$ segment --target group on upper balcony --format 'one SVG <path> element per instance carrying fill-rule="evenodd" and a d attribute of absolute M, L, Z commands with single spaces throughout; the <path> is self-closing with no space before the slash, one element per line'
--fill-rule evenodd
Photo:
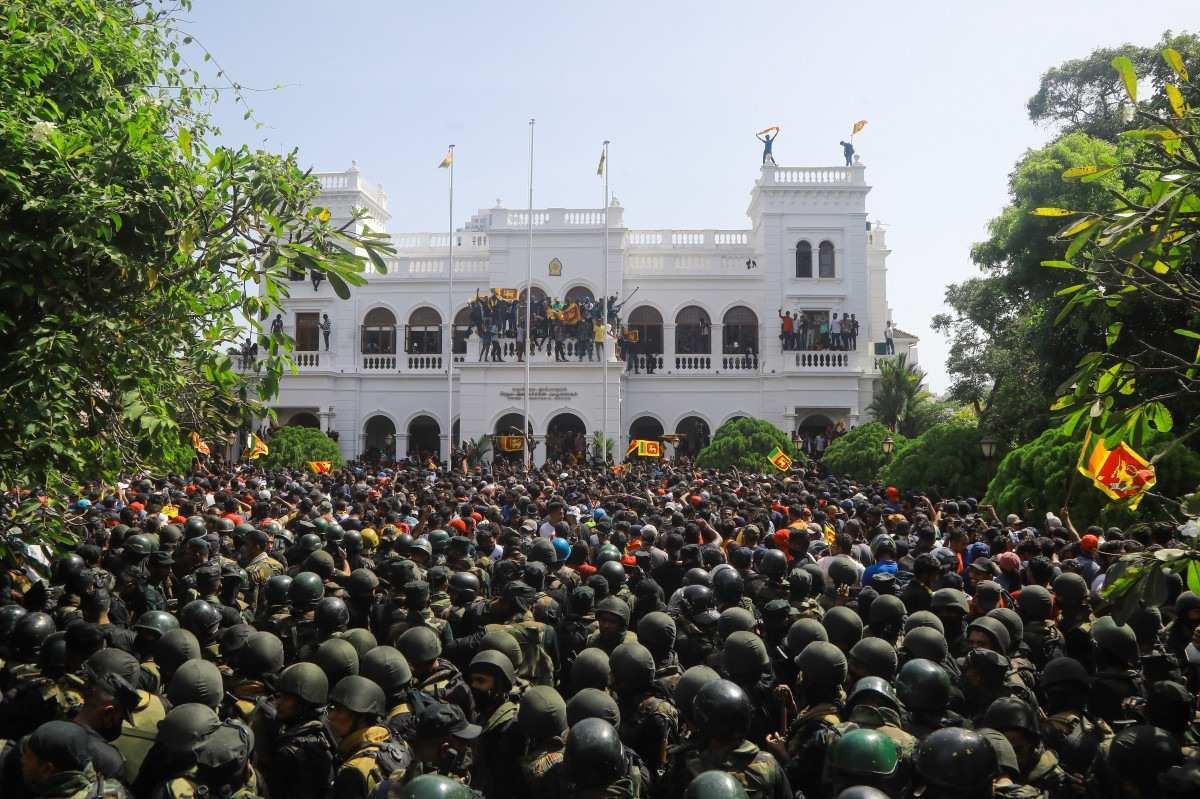
<path fill-rule="evenodd" d="M 784 311 L 781 307 L 778 311 L 780 319 L 780 338 L 783 351 L 826 350 L 853 351 L 857 349 L 860 326 L 855 314 L 842 313 L 840 319 L 838 313 L 821 310 Z"/>

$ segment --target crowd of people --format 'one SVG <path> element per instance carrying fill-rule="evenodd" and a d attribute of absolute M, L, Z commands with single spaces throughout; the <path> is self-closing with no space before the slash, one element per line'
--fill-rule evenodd
<path fill-rule="evenodd" d="M 854 351 L 858 348 L 859 322 L 854 314 L 842 313 L 840 319 L 837 312 L 785 311 L 781 308 L 777 310 L 780 318 L 780 337 L 783 351 L 831 350 L 840 351 Z"/>
<path fill-rule="evenodd" d="M 531 319 L 526 330 L 526 302 L 515 290 L 494 290 L 487 295 L 478 295 L 468 303 L 470 324 L 461 341 L 473 334 L 481 340 L 479 361 L 504 362 L 505 352 L 522 363 L 527 351 L 535 353 L 543 350 L 557 362 L 568 361 L 568 343 L 578 360 L 603 360 L 605 343 L 613 331 L 620 328 L 619 313 L 621 306 L 615 295 L 608 298 L 608 317 L 606 321 L 603 302 L 596 302 L 589 294 L 570 301 L 535 294 L 528 302 Z M 526 336 L 532 341 L 527 348 Z"/>
<path fill-rule="evenodd" d="M 322 475 L 218 465 L 184 476 L 84 486 L 68 502 L 67 530 L 55 552 L 10 530 L 0 578 L 0 794 L 7 799 L 270 797 L 277 799 L 421 799 L 425 797 L 596 797 L 722 799 L 729 797 L 1193 797 L 1200 794 L 1196 691 L 1200 678 L 1200 597 L 1169 573 L 1123 624 L 1113 618 L 1102 595 L 1108 573 L 1122 554 L 1180 546 L 1176 525 L 1079 529 L 1066 511 L 1029 508 L 1003 519 L 971 497 L 941 498 L 916 490 L 839 479 L 816 466 L 768 475 L 696 469 L 686 462 L 531 470 L 514 460 L 472 471 L 354 466 Z"/>

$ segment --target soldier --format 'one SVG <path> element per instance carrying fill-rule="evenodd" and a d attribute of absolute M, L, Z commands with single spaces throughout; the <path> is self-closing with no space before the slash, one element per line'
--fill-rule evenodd
<path fill-rule="evenodd" d="M 291 607 L 291 617 L 288 621 L 281 623 L 279 635 L 284 642 L 286 659 L 290 662 L 297 660 L 299 652 L 311 650 L 319 641 L 315 619 L 315 609 L 318 602 L 324 597 L 325 589 L 324 584 L 319 575 L 306 571 L 295 574 L 288 590 L 288 600 Z"/>
<path fill-rule="evenodd" d="M 788 575 L 789 594 L 788 601 L 791 607 L 794 608 L 800 618 L 809 618 L 819 620 L 823 619 L 824 611 L 817 599 L 813 595 L 813 577 L 811 572 L 803 568 L 794 568 Z"/>
<path fill-rule="evenodd" d="M 348 596 L 346 603 L 350 613 L 350 626 L 370 629 L 378 635 L 386 635 L 386 630 L 379 620 L 380 608 L 375 592 L 383 585 L 376 573 L 366 568 L 355 568 L 345 582 L 345 589 Z"/>
<path fill-rule="evenodd" d="M 201 648 L 201 657 L 215 663 L 220 663 L 220 650 L 217 636 L 221 621 L 221 615 L 215 604 L 205 599 L 195 599 L 184 606 L 179 615 L 181 627 L 194 635 Z"/>
<path fill-rule="evenodd" d="M 430 583 L 423 581 L 410 581 L 404 585 L 404 613 L 392 625 L 386 638 L 393 642 L 408 630 L 418 626 L 423 626 L 435 632 L 441 641 L 443 648 L 453 643 L 454 637 L 447 621 L 436 616 L 430 607 L 431 593 Z"/>
<path fill-rule="evenodd" d="M 435 702 L 424 706 L 417 712 L 412 746 L 415 759 L 410 769 L 411 773 L 425 775 L 437 774 L 451 779 L 461 784 L 470 782 L 470 755 L 472 742 L 478 738 L 482 731 L 479 726 L 468 722 L 462 711 L 457 705 Z"/>
<path fill-rule="evenodd" d="M 254 624 L 258 629 L 279 635 L 284 628 L 287 620 L 291 618 L 291 610 L 288 601 L 288 594 L 293 578 L 285 574 L 279 574 L 269 578 L 262 590 L 263 601 L 261 611 Z"/>
<path fill-rule="evenodd" d="M 18 769 L 28 795 L 40 799 L 124 799 L 130 794 L 118 780 L 98 775 L 93 763 L 90 741 L 87 731 L 79 725 L 57 720 L 47 722 L 40 726 L 18 747 L 6 747 L 3 756 L 4 770 Z M 9 759 L 19 759 L 19 764 Z"/>
<path fill-rule="evenodd" d="M 255 721 L 255 715 L 260 703 L 270 692 L 270 686 L 275 683 L 284 666 L 284 651 L 282 641 L 273 633 L 260 631 L 251 634 L 239 652 L 233 665 L 235 678 L 226 695 L 222 715 L 226 718 L 235 718 L 253 728 Z"/>
<path fill-rule="evenodd" d="M 324 641 L 309 659 L 324 671 L 331 685 L 336 686 L 342 678 L 358 674 L 360 665 L 357 651 L 351 643 L 338 637 Z"/>
<path fill-rule="evenodd" d="M 259 725 L 266 733 L 260 753 L 260 761 L 270 795 L 290 799 L 325 799 L 333 780 L 334 742 L 324 722 L 324 709 L 328 701 L 328 681 L 321 669 L 310 663 L 296 663 L 281 672 L 276 687 L 275 700 Z"/>
<path fill-rule="evenodd" d="M 654 681 L 665 693 L 668 698 L 673 698 L 675 687 L 683 672 L 674 648 L 676 637 L 676 625 L 674 620 L 665 612 L 655 611 L 645 615 L 637 624 L 637 640 L 650 651 L 655 664 Z"/>
<path fill-rule="evenodd" d="M 440 640 L 435 632 L 428 627 L 420 626 L 408 630 L 397 639 L 396 647 L 405 657 L 413 673 L 416 690 L 426 693 L 435 700 L 457 704 L 467 718 L 474 717 L 474 706 L 471 692 L 458 669 L 449 661 L 441 657 L 442 649 Z"/>
<path fill-rule="evenodd" d="M 679 714 L 662 687 L 655 683 L 655 662 L 650 650 L 636 642 L 622 644 L 614 649 L 610 657 L 613 684 L 621 714 L 621 720 L 618 730 L 623 743 L 635 751 L 649 770 L 652 779 L 658 778 L 666 767 L 668 749 L 679 740 Z"/>
<path fill-rule="evenodd" d="M 1070 572 L 1064 572 L 1055 578 L 1052 588 L 1058 615 L 1057 624 L 1063 636 L 1064 646 L 1064 654 L 1080 661 L 1087 669 L 1092 667 L 1093 644 L 1092 627 L 1094 620 L 1089 601 L 1089 586 L 1080 574 Z"/>
<path fill-rule="evenodd" d="M 270 541 L 268 533 L 263 530 L 253 528 L 245 533 L 242 546 L 242 561 L 248 577 L 249 586 L 246 592 L 246 602 L 255 613 L 261 611 L 265 598 L 264 587 L 271 578 L 284 573 L 284 567 L 279 561 L 271 557 L 268 552 Z"/>
<path fill-rule="evenodd" d="M 854 786 L 865 786 L 877 788 L 889 796 L 908 796 L 908 771 L 891 738 L 874 729 L 851 729 L 846 732 L 830 747 L 827 757 L 827 795 L 838 795 L 847 788 Z"/>
<path fill-rule="evenodd" d="M 995 750 L 980 733 L 958 727 L 936 730 L 923 740 L 917 750 L 915 762 L 918 783 L 924 786 L 923 796 L 932 799 L 984 799 L 992 796 L 992 781 L 999 773 Z"/>
<path fill-rule="evenodd" d="M 1053 598 L 1045 588 L 1039 585 L 1030 585 L 1021 589 L 1017 609 L 1023 623 L 1023 638 L 1028 647 L 1029 657 L 1038 669 L 1042 669 L 1050 660 L 1063 656 L 1064 644 L 1061 632 L 1051 618 L 1053 610 Z"/>
<path fill-rule="evenodd" d="M 166 709 L 159 695 L 136 688 L 141 670 L 138 660 L 128 653 L 114 649 L 104 649 L 90 657 L 83 669 L 87 682 L 84 693 L 85 703 L 78 720 L 89 725 L 120 752 L 125 763 L 121 776 L 127 784 L 132 784 L 136 779 L 156 739 L 158 726 L 166 714 Z"/>
<path fill-rule="evenodd" d="M 1091 687 L 1089 709 L 1108 724 L 1130 719 L 1129 713 L 1125 706 L 1126 701 L 1132 698 L 1144 699 L 1146 695 L 1144 679 L 1139 669 L 1140 654 L 1135 633 L 1128 625 L 1115 623 L 1111 616 L 1106 616 L 1089 625 L 1094 645 L 1094 660 L 1097 668 Z"/>
<path fill-rule="evenodd" d="M 438 774 L 423 774 L 410 781 L 400 790 L 399 799 L 482 799 L 482 795 L 462 783 Z"/>
<path fill-rule="evenodd" d="M 1037 711 L 1022 700 L 1010 697 L 998 699 L 990 705 L 983 718 L 984 726 L 998 731 L 1006 737 L 1016 755 L 1020 781 L 1053 797 L 1069 796 L 1083 791 L 1085 786 L 1082 780 L 1074 780 L 1063 770 L 1055 753 L 1043 746 Z"/>
<path fill-rule="evenodd" d="M 518 710 L 517 723 L 528 744 L 525 754 L 521 757 L 520 765 L 525 787 L 524 794 L 536 799 L 551 799 L 559 795 L 560 786 L 555 778 L 554 770 L 562 762 L 567 730 L 567 708 L 560 694 L 549 686 L 534 686 L 522 696 Z"/>
<path fill-rule="evenodd" d="M 1104 721 L 1095 718 L 1087 710 L 1089 691 L 1092 680 L 1080 663 L 1071 658 L 1061 657 L 1052 660 L 1042 669 L 1038 687 L 1040 706 L 1046 717 L 1042 732 L 1046 745 L 1058 754 L 1063 766 L 1069 773 L 1084 778 L 1089 777 L 1098 752 L 1104 743 L 1112 738 L 1112 731 Z"/>
<path fill-rule="evenodd" d="M 126 595 L 131 611 L 139 617 L 150 611 L 165 611 L 175 609 L 169 576 L 175 561 L 171 551 L 155 551 L 148 555 L 144 572 L 135 574 L 130 591 Z"/>
<path fill-rule="evenodd" d="M 569 664 L 587 645 L 588 638 L 597 631 L 598 627 L 594 613 L 594 591 L 590 587 L 581 585 L 572 590 L 566 607 L 567 611 L 557 625 L 556 634 L 559 644 L 562 661 Z"/>
<path fill-rule="evenodd" d="M 164 632 L 154 648 L 154 659 L 160 675 L 160 684 L 169 685 L 172 677 L 177 669 L 188 660 L 201 658 L 201 652 L 199 643 L 195 636 L 187 630 L 180 628 Z"/>
<path fill-rule="evenodd" d="M 0 688 L 6 693 L 13 687 L 29 677 L 36 677 L 39 673 L 37 663 L 43 644 L 56 629 L 53 618 L 48 614 L 40 612 L 31 612 L 21 617 L 16 623 L 13 630 L 10 643 L 11 657 L 6 661 L 4 672 L 0 677 Z"/>
<path fill-rule="evenodd" d="M 554 629 L 543 622 L 534 619 L 529 609 L 535 595 L 534 589 L 523 581 L 515 580 L 504 585 L 500 596 L 492 600 L 492 615 L 496 622 L 485 625 L 484 630 L 488 633 L 500 630 L 509 634 L 517 641 L 522 653 L 517 676 L 533 684 L 551 685 L 556 669 L 557 642 Z"/>
<path fill-rule="evenodd" d="M 790 717 L 796 716 L 785 737 L 775 734 L 768 736 L 767 747 L 787 769 L 789 780 L 807 795 L 820 795 L 825 758 L 829 748 L 840 735 L 842 688 L 847 676 L 848 667 L 845 655 L 832 643 L 813 641 L 795 658 L 799 677 L 793 690 L 782 686 L 777 689 Z"/>
<path fill-rule="evenodd" d="M 416 714 L 419 709 L 420 696 L 414 701 L 412 673 L 406 660 L 399 650 L 389 646 L 377 646 L 360 656 L 360 674 L 375 682 L 384 690 L 387 710 L 385 717 L 386 725 L 395 737 L 406 740 L 411 739 L 416 723 Z"/>
<path fill-rule="evenodd" d="M 943 624 L 943 632 L 948 645 L 950 654 L 956 657 L 964 656 L 968 648 L 965 632 L 965 626 L 970 607 L 968 598 L 963 592 L 953 588 L 942 588 L 935 591 L 931 597 L 931 612 L 935 614 Z"/>
<path fill-rule="evenodd" d="M 149 759 L 154 768 L 145 768 L 134 786 L 135 795 L 148 796 L 152 799 L 196 799 L 208 793 L 198 777 L 198 750 L 205 739 L 220 727 L 220 721 L 214 710 L 202 704 L 188 703 L 171 708 L 159 726 L 156 756 Z"/>
<path fill-rule="evenodd" d="M 429 609 L 435 618 L 444 621 L 448 620 L 451 606 L 451 602 L 448 590 L 448 582 L 450 573 L 446 566 L 440 565 L 428 570 L 427 575 L 430 590 Z"/>
<path fill-rule="evenodd" d="M 568 733 L 562 767 L 568 793 L 583 799 L 642 799 L 648 792 L 647 779 L 626 754 L 617 732 L 610 723 L 598 718 L 586 718 L 572 725 Z"/>
<path fill-rule="evenodd" d="M 728 679 L 738 685 L 750 699 L 751 721 L 746 737 L 758 745 L 764 745 L 769 733 L 783 733 L 787 729 L 783 719 L 784 708 L 773 689 L 773 675 L 770 669 L 770 658 L 762 638 L 750 631 L 738 631 L 727 637 L 722 653 L 722 664 Z"/>
<path fill-rule="evenodd" d="M 607 597 L 596 606 L 597 631 L 588 637 L 587 647 L 601 649 L 610 654 L 618 646 L 623 643 L 636 642 L 636 634 L 628 629 L 631 615 L 631 605 L 615 597 Z"/>
<path fill-rule="evenodd" d="M 848 721 L 843 727 L 843 733 L 855 727 L 876 730 L 890 739 L 896 747 L 902 771 L 907 772 L 918 741 L 916 737 L 904 730 L 901 715 L 901 703 L 891 683 L 878 677 L 866 677 L 856 682 L 847 698 L 844 714 Z M 907 781 L 907 773 L 902 775 Z"/>
<path fill-rule="evenodd" d="M 764 551 L 759 567 L 759 574 L 762 578 L 754 583 L 754 592 L 750 598 L 760 614 L 765 605 L 775 599 L 789 599 L 791 592 L 789 584 L 786 578 L 788 571 L 787 555 L 783 551 L 774 549 Z"/>
<path fill-rule="evenodd" d="M 676 618 L 677 633 L 676 648 L 681 665 L 686 669 L 706 663 L 717 647 L 716 635 L 719 613 L 715 608 L 715 599 L 710 587 L 702 585 L 689 585 L 683 588 Z"/>
<path fill-rule="evenodd" d="M 473 772 L 473 784 L 487 795 L 517 795 L 523 784 L 520 768 L 520 756 L 524 751 L 525 741 L 516 723 L 518 705 L 509 697 L 515 682 L 515 671 L 509 658 L 497 650 L 485 650 L 474 656 L 466 675 L 482 727 L 482 732 L 475 748 L 477 758 Z"/>
<path fill-rule="evenodd" d="M 339 680 L 329 695 L 328 727 L 337 744 L 337 753 L 341 763 L 335 774 L 331 799 L 367 799 L 384 779 L 400 780 L 412 761 L 412 751 L 404 741 L 393 740 L 387 728 L 380 724 L 386 710 L 383 690 L 373 682 L 361 676 L 349 675 Z"/>

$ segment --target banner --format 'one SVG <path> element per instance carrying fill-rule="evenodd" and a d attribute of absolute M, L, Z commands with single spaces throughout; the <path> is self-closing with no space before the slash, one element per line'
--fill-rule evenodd
<path fill-rule="evenodd" d="M 269 454 L 269 450 L 267 444 L 256 434 L 252 434 L 252 446 L 248 451 L 246 457 L 249 460 L 254 460 L 264 455 Z"/>
<path fill-rule="evenodd" d="M 785 453 L 777 446 L 771 450 L 767 457 L 774 467 L 780 471 L 785 472 L 791 469 L 792 463 L 792 458 Z"/>
<path fill-rule="evenodd" d="M 492 290 L 496 297 L 499 299 L 507 301 L 514 301 L 519 299 L 520 295 L 519 289 L 515 288 L 494 288 Z"/>
<path fill-rule="evenodd" d="M 1122 441 L 1110 451 L 1101 438 L 1088 453 L 1091 437 L 1090 432 L 1083 445 L 1077 467 L 1081 474 L 1091 479 L 1093 485 L 1112 500 L 1120 501 L 1129 499 L 1129 509 L 1136 509 L 1142 497 L 1156 482 L 1156 472 L 1152 464 Z"/>
<path fill-rule="evenodd" d="M 313 472 L 318 474 L 329 473 L 332 468 L 332 461 L 311 461 L 307 464 Z"/>
<path fill-rule="evenodd" d="M 202 441 L 197 431 L 193 431 L 190 437 L 192 445 L 195 451 L 207 456 L 211 455 L 210 449 L 206 443 Z"/>
<path fill-rule="evenodd" d="M 660 442 L 656 441 L 641 439 L 635 439 L 630 441 L 629 447 L 627 449 L 626 456 L 636 455 L 641 457 L 662 458 L 662 446 Z"/>
<path fill-rule="evenodd" d="M 496 437 L 496 442 L 500 451 L 505 452 L 521 452 L 524 448 L 524 437 L 519 435 L 502 435 Z"/>

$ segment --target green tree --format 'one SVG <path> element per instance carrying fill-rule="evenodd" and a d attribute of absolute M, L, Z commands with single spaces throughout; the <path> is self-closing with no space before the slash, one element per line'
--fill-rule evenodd
<path fill-rule="evenodd" d="M 223 91 L 241 103 L 241 88 L 218 68 L 201 75 L 187 64 L 212 64 L 211 55 L 177 28 L 189 2 L 105 0 L 19 0 L 6 4 L 0 23 L 0 379 L 7 419 L 0 427 L 0 486 L 46 486 L 54 497 L 78 481 L 169 467 L 163 456 L 194 430 L 208 440 L 221 439 L 276 393 L 293 343 L 287 335 L 272 335 L 262 327 L 288 293 L 290 269 L 322 273 L 340 297 L 366 280 L 361 274 L 368 259 L 381 272 L 390 249 L 385 238 L 362 227 L 361 217 L 335 228 L 327 210 L 313 205 L 320 186 L 295 157 L 215 144 L 208 111 Z M 248 323 L 264 357 L 257 375 L 239 374 L 226 351 L 245 334 Z M 37 516 L 52 528 L 62 521 L 57 512 Z"/>
<path fill-rule="evenodd" d="M 264 468 L 279 468 L 304 469 L 312 461 L 331 461 L 336 468 L 345 464 L 337 443 L 319 429 L 288 426 L 275 432 L 268 443 L 269 453 L 261 458 L 260 462 Z"/>
<path fill-rule="evenodd" d="M 935 424 L 915 439 L 910 439 L 882 470 L 881 477 L 885 482 L 904 488 L 913 488 L 928 491 L 936 487 L 939 493 L 946 496 L 981 496 L 987 488 L 990 468 L 988 463 L 981 458 L 981 432 L 976 424 L 956 419 Z"/>
<path fill-rule="evenodd" d="M 775 468 L 766 457 L 776 446 L 798 463 L 804 460 L 803 453 L 797 453 L 788 434 L 765 420 L 742 417 L 727 422 L 719 427 L 709 444 L 701 450 L 696 460 L 696 465 L 702 468 L 737 469 L 753 472 L 774 472 Z"/>
<path fill-rule="evenodd" d="M 891 457 L 898 457 L 908 440 L 902 434 L 894 433 L 883 424 L 876 421 L 856 426 L 832 442 L 822 456 L 821 463 L 834 474 L 864 481 L 876 479 L 888 458 L 883 451 L 883 442 L 889 437 L 893 438 L 894 449 Z"/>
<path fill-rule="evenodd" d="M 914 363 L 908 363 L 905 355 L 900 355 L 895 359 L 881 364 L 880 377 L 876 382 L 874 397 L 866 410 L 893 432 L 900 432 L 907 436 L 917 435 L 947 415 L 945 408 L 934 400 L 924 386 L 925 373 Z"/>

